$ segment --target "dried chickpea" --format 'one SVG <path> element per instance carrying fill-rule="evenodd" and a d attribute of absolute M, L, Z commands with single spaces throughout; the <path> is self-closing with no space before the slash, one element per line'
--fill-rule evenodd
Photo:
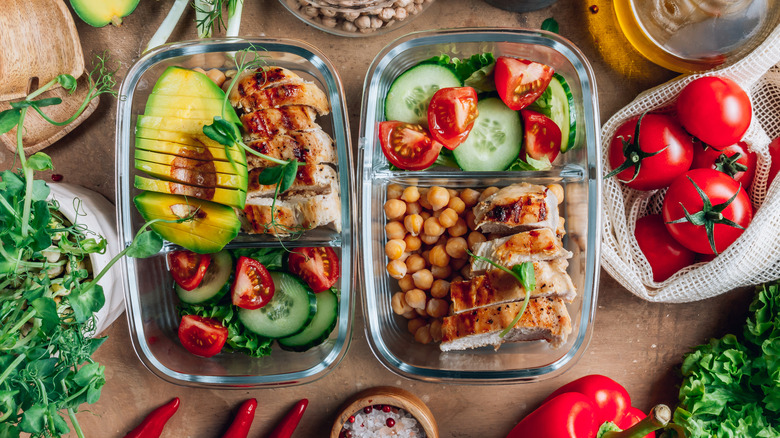
<path fill-rule="evenodd" d="M 445 279 L 449 277 L 452 273 L 452 269 L 449 264 L 443 267 L 435 266 L 431 266 L 431 271 L 435 279 Z"/>
<path fill-rule="evenodd" d="M 551 185 L 547 185 L 547 187 L 556 197 L 558 204 L 559 204 L 563 201 L 564 197 L 564 192 L 563 187 L 559 184 L 549 184 Z"/>
<path fill-rule="evenodd" d="M 407 258 L 406 263 L 406 268 L 408 273 L 412 274 L 426 267 L 426 262 L 423 257 L 417 254 L 412 254 Z"/>
<path fill-rule="evenodd" d="M 226 79 L 226 75 L 220 70 L 215 68 L 209 70 L 206 74 L 217 86 L 221 87 Z"/>
<path fill-rule="evenodd" d="M 427 200 L 430 205 L 432 210 L 438 210 L 442 208 L 447 205 L 449 201 L 450 195 L 447 189 L 438 186 L 434 186 L 428 191 L 427 196 Z"/>
<path fill-rule="evenodd" d="M 399 199 L 401 196 L 404 190 L 402 186 L 398 184 L 391 184 L 387 186 L 387 198 L 388 200 L 395 199 Z"/>
<path fill-rule="evenodd" d="M 432 321 L 429 329 L 433 342 L 440 342 L 442 338 L 442 320 L 437 319 Z"/>
<path fill-rule="evenodd" d="M 429 257 L 431 265 L 443 267 L 448 265 L 450 257 L 446 252 L 444 245 L 437 245 L 432 248 Z"/>
<path fill-rule="evenodd" d="M 422 208 L 418 202 L 414 202 L 410 203 L 407 203 L 406 208 L 406 214 L 410 215 L 413 214 L 419 214 L 422 210 Z"/>
<path fill-rule="evenodd" d="M 431 296 L 435 298 L 443 298 L 449 294 L 450 286 L 450 282 L 444 279 L 436 279 L 433 284 L 430 291 Z"/>
<path fill-rule="evenodd" d="M 464 203 L 465 207 L 470 208 L 477 204 L 480 196 L 480 192 L 473 189 L 467 188 L 462 191 L 459 196 Z"/>
<path fill-rule="evenodd" d="M 423 227 L 424 220 L 420 214 L 408 214 L 404 219 L 404 225 L 406 230 L 413 236 L 418 236 Z"/>
<path fill-rule="evenodd" d="M 428 189 L 421 189 L 420 192 L 420 197 L 418 201 L 423 208 L 428 210 L 432 210 L 431 204 L 428 200 L 427 195 L 429 191 Z"/>
<path fill-rule="evenodd" d="M 497 187 L 489 187 L 484 190 L 480 195 L 478 199 L 479 203 L 483 201 L 494 194 L 499 190 Z"/>
<path fill-rule="evenodd" d="M 385 226 L 385 231 L 388 239 L 403 239 L 406 234 L 406 231 L 402 223 L 398 221 L 390 221 Z"/>
<path fill-rule="evenodd" d="M 407 272 L 407 267 L 405 263 L 399 260 L 394 260 L 389 262 L 387 266 L 387 271 L 390 276 L 395 279 L 399 280 L 405 276 Z"/>
<path fill-rule="evenodd" d="M 427 344 L 432 342 L 432 337 L 430 331 L 430 327 L 428 324 L 417 329 L 414 335 L 415 341 L 422 344 Z"/>
<path fill-rule="evenodd" d="M 405 301 L 404 296 L 404 292 L 396 292 L 392 297 L 391 301 L 391 305 L 394 312 L 399 315 L 402 315 L 412 310 L 412 309 Z"/>
<path fill-rule="evenodd" d="M 407 323 L 407 327 L 410 333 L 415 334 L 416 331 L 421 327 L 427 324 L 427 322 L 424 318 L 416 317 L 412 319 L 410 319 Z"/>
<path fill-rule="evenodd" d="M 455 225 L 459 219 L 458 214 L 454 209 L 450 208 L 445 208 L 441 213 L 438 218 L 440 225 L 445 228 L 449 228 Z M 452 199 L 458 199 L 457 197 Z"/>
<path fill-rule="evenodd" d="M 417 289 L 413 289 L 406 292 L 404 297 L 407 304 L 415 309 L 424 309 L 426 305 L 427 297 L 424 291 Z"/>
<path fill-rule="evenodd" d="M 406 246 L 406 251 L 415 251 L 421 248 L 422 242 L 420 237 L 414 235 L 408 234 L 404 239 Z"/>
<path fill-rule="evenodd" d="M 411 186 L 404 189 L 400 199 L 408 203 L 413 203 L 417 202 L 420 198 L 420 193 L 417 187 Z"/>
<path fill-rule="evenodd" d="M 440 236 L 431 236 L 426 234 L 422 234 L 420 237 L 423 243 L 427 244 L 428 245 L 433 245 L 437 243 L 439 239 Z"/>
<path fill-rule="evenodd" d="M 414 283 L 414 281 L 411 274 L 407 274 L 402 278 L 398 281 L 399 286 L 403 292 L 410 290 L 415 288 Z"/>
<path fill-rule="evenodd" d="M 447 207 L 455 211 L 458 215 L 462 214 L 465 210 L 466 206 L 463 200 L 459 197 L 451 197 Z"/>
<path fill-rule="evenodd" d="M 459 218 L 455 224 L 451 227 L 447 229 L 448 234 L 453 237 L 459 237 L 465 235 L 469 230 L 468 226 L 466 222 L 463 218 Z"/>
<path fill-rule="evenodd" d="M 431 287 L 434 280 L 433 275 L 430 270 L 426 269 L 422 269 L 412 274 L 413 281 L 416 288 L 424 290 L 429 290 Z"/>
<path fill-rule="evenodd" d="M 445 249 L 448 255 L 453 258 L 457 259 L 461 259 L 466 257 L 466 251 L 468 248 L 468 244 L 466 240 L 462 237 L 453 237 L 448 240 L 446 244 Z"/>
<path fill-rule="evenodd" d="M 406 241 L 399 239 L 392 239 L 387 242 L 385 246 L 385 250 L 386 254 L 390 260 L 395 260 L 400 259 L 404 252 L 406 248 Z"/>
<path fill-rule="evenodd" d="M 424 234 L 431 236 L 441 236 L 445 232 L 445 228 L 441 225 L 439 219 L 435 217 L 431 217 L 424 221 L 423 228 Z"/>
<path fill-rule="evenodd" d="M 403 216 L 406 211 L 406 203 L 398 199 L 392 199 L 387 201 L 384 205 L 384 210 L 386 215 L 389 220 L 397 219 Z"/>
<path fill-rule="evenodd" d="M 466 214 L 466 216 L 465 220 L 467 225 L 469 229 L 474 230 L 476 229 L 476 217 L 473 211 L 469 210 Z"/>
<path fill-rule="evenodd" d="M 426 311 L 429 316 L 436 318 L 441 318 L 447 315 L 449 311 L 449 307 L 448 302 L 444 300 L 439 298 L 433 298 L 427 301 L 426 307 Z"/>
<path fill-rule="evenodd" d="M 473 231 L 468 235 L 467 240 L 468 246 L 471 251 L 474 251 L 475 244 L 484 242 L 488 239 L 481 233 L 477 231 Z"/>

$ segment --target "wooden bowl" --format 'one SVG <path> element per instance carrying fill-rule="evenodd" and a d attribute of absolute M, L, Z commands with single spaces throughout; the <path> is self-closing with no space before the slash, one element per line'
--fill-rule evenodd
<path fill-rule="evenodd" d="M 418 421 L 425 433 L 427 438 L 439 438 L 438 427 L 432 413 L 422 400 L 410 392 L 396 387 L 376 387 L 362 391 L 347 400 L 341 409 L 331 431 L 330 438 L 338 438 L 344 424 L 348 421 L 349 417 L 369 406 L 378 405 L 388 405 L 400 408 L 411 414 Z"/>

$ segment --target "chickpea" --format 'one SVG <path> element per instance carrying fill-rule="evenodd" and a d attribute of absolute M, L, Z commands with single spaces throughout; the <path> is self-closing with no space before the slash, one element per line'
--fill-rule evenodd
<path fill-rule="evenodd" d="M 453 258 L 457 259 L 461 259 L 466 257 L 466 251 L 468 247 L 467 241 L 462 237 L 453 237 L 448 240 L 445 249 L 448 255 Z"/>
<path fill-rule="evenodd" d="M 428 324 L 417 329 L 414 335 L 415 341 L 422 344 L 427 344 L 432 342 L 432 337 L 430 331 L 430 327 Z"/>
<path fill-rule="evenodd" d="M 446 234 L 442 234 L 439 238 L 435 244 L 436 245 L 446 245 L 447 241 L 448 241 L 448 237 Z"/>
<path fill-rule="evenodd" d="M 485 236 L 481 233 L 477 231 L 473 231 L 468 235 L 467 240 L 468 245 L 469 249 L 473 252 L 477 243 L 481 243 L 487 240 Z"/>
<path fill-rule="evenodd" d="M 467 225 L 469 229 L 474 230 L 476 230 L 476 216 L 473 211 L 469 210 L 466 214 L 466 216 L 465 220 Z"/>
<path fill-rule="evenodd" d="M 405 276 L 407 272 L 407 267 L 405 263 L 399 260 L 394 260 L 389 262 L 387 266 L 387 271 L 390 276 L 398 280 L 399 280 Z"/>
<path fill-rule="evenodd" d="M 423 257 L 417 254 L 412 254 L 407 258 L 406 263 L 406 271 L 412 274 L 420 270 L 425 269 L 426 265 L 426 262 Z"/>
<path fill-rule="evenodd" d="M 423 251 L 421 255 L 427 264 L 430 264 L 430 257 L 429 259 L 430 254 L 430 250 L 425 250 L 427 251 Z"/>
<path fill-rule="evenodd" d="M 192 70 L 198 72 L 198 73 L 207 74 L 207 73 L 203 68 L 199 67 L 194 67 L 196 68 L 192 68 Z"/>
<path fill-rule="evenodd" d="M 427 196 L 430 190 L 426 189 L 421 189 L 420 192 L 420 197 L 418 201 L 423 208 L 427 210 L 432 210 L 432 208 Z"/>
<path fill-rule="evenodd" d="M 399 286 L 403 292 L 406 292 L 410 290 L 415 288 L 414 283 L 414 281 L 411 274 L 407 274 L 402 278 L 398 281 Z"/>
<path fill-rule="evenodd" d="M 427 312 L 424 307 L 421 309 L 413 309 L 413 311 L 417 313 L 417 315 L 421 316 L 422 317 L 428 317 Z"/>
<path fill-rule="evenodd" d="M 472 276 L 471 267 L 470 265 L 464 265 L 460 270 L 459 272 L 462 276 L 466 278 L 470 278 Z"/>
<path fill-rule="evenodd" d="M 431 266 L 431 271 L 435 279 L 444 279 L 449 278 L 452 272 L 452 269 L 450 265 L 442 267 L 436 266 Z"/>
<path fill-rule="evenodd" d="M 403 239 L 406 234 L 406 231 L 402 223 L 398 221 L 392 221 L 385 224 L 385 229 L 386 235 L 388 239 Z"/>
<path fill-rule="evenodd" d="M 442 331 L 442 320 L 437 319 L 432 321 L 430 325 L 429 331 L 433 342 L 440 342 L 443 336 Z"/>
<path fill-rule="evenodd" d="M 392 199 L 387 201 L 384 205 L 384 210 L 386 215 L 389 220 L 397 219 L 403 216 L 406 211 L 406 203 L 405 203 L 399 199 Z"/>
<path fill-rule="evenodd" d="M 434 186 L 428 191 L 427 195 L 427 199 L 431 206 L 431 209 L 435 211 L 440 209 L 447 205 L 449 201 L 450 195 L 447 189 L 438 186 Z"/>
<path fill-rule="evenodd" d="M 558 204 L 562 203 L 562 202 L 564 198 L 564 191 L 563 187 L 559 184 L 549 184 L 551 185 L 547 185 L 547 189 L 549 189 L 556 197 Z"/>
<path fill-rule="evenodd" d="M 426 220 L 432 216 L 430 212 L 425 210 L 423 210 L 420 214 L 420 216 L 424 219 L 422 220 Z"/>
<path fill-rule="evenodd" d="M 452 268 L 453 270 L 457 270 L 461 268 L 466 264 L 469 262 L 468 258 L 461 258 L 452 260 L 448 266 Z"/>
<path fill-rule="evenodd" d="M 445 228 L 449 228 L 455 225 L 459 219 L 458 214 L 454 209 L 450 208 L 445 208 L 439 216 L 438 220 L 441 226 Z M 457 197 L 452 199 L 458 199 Z"/>
<path fill-rule="evenodd" d="M 447 266 L 450 260 L 450 256 L 446 252 L 444 245 L 435 245 L 431 250 L 429 258 L 432 265 L 442 267 Z"/>
<path fill-rule="evenodd" d="M 403 189 L 401 185 L 397 184 L 391 184 L 387 186 L 387 199 L 390 200 L 395 199 L 399 199 L 402 195 L 404 189 Z"/>
<path fill-rule="evenodd" d="M 385 245 L 385 250 L 386 254 L 390 260 L 396 260 L 400 258 L 403 254 L 406 248 L 406 241 L 399 239 L 393 239 L 388 241 Z"/>
<path fill-rule="evenodd" d="M 218 86 L 219 86 L 220 88 L 225 81 L 226 79 L 226 75 L 220 70 L 215 68 L 210 70 L 205 74 Z"/>
<path fill-rule="evenodd" d="M 426 320 L 424 318 L 416 317 L 412 319 L 410 319 L 407 323 L 407 327 L 410 333 L 414 335 L 417 330 L 418 329 L 423 326 L 427 324 Z"/>
<path fill-rule="evenodd" d="M 435 298 L 443 298 L 449 294 L 450 287 L 451 283 L 444 279 L 436 279 L 433 284 L 430 291 L 431 296 Z"/>
<path fill-rule="evenodd" d="M 391 305 L 393 310 L 395 314 L 402 315 L 408 312 L 413 309 L 405 302 L 404 296 L 404 292 L 396 292 L 392 297 L 391 301 Z"/>
<path fill-rule="evenodd" d="M 415 309 L 424 309 L 426 305 L 427 297 L 424 291 L 417 289 L 413 289 L 406 292 L 404 297 L 408 305 Z"/>
<path fill-rule="evenodd" d="M 448 188 L 447 190 L 449 194 L 450 198 L 457 197 L 458 195 L 458 194 L 457 190 Z"/>
<path fill-rule="evenodd" d="M 469 230 L 468 226 L 466 222 L 463 218 L 459 218 L 455 224 L 451 227 L 447 229 L 449 235 L 453 237 L 459 237 L 465 235 Z"/>
<path fill-rule="evenodd" d="M 459 197 L 451 197 L 447 207 L 455 211 L 458 215 L 462 214 L 465 210 L 466 206 L 463 200 Z"/>
<path fill-rule="evenodd" d="M 426 234 L 422 234 L 420 237 L 422 242 L 428 245 L 434 245 L 438 242 L 439 238 L 439 236 L 431 236 Z"/>
<path fill-rule="evenodd" d="M 408 320 L 417 318 L 419 316 L 415 309 L 412 309 L 410 306 L 410 310 L 402 315 L 404 318 Z"/>
<path fill-rule="evenodd" d="M 422 208 L 418 202 L 414 202 L 410 203 L 407 203 L 406 208 L 406 214 L 410 215 L 415 214 L 419 214 L 422 210 Z"/>
<path fill-rule="evenodd" d="M 412 274 L 413 281 L 416 288 L 424 290 L 429 290 L 431 287 L 434 280 L 433 275 L 430 270 L 426 269 L 422 269 Z"/>
<path fill-rule="evenodd" d="M 446 300 L 437 298 L 433 298 L 427 301 L 426 307 L 426 311 L 429 316 L 436 318 L 441 318 L 447 315 L 449 311 L 449 306 Z"/>
<path fill-rule="evenodd" d="M 423 230 L 426 235 L 432 236 L 436 236 L 436 237 L 440 236 L 444 233 L 445 229 L 441 224 L 438 218 L 432 217 L 424 221 Z"/>
<path fill-rule="evenodd" d="M 460 281 L 464 281 L 464 277 L 460 275 L 456 275 L 456 276 L 450 278 L 450 282 L 452 283 Z"/>
<path fill-rule="evenodd" d="M 477 204 L 479 200 L 480 192 L 469 188 L 462 190 L 459 196 L 464 203 L 465 207 L 470 208 Z"/>
<path fill-rule="evenodd" d="M 406 251 L 416 251 L 421 248 L 422 242 L 420 237 L 409 234 L 404 239 L 406 246 Z"/>
<path fill-rule="evenodd" d="M 408 203 L 413 203 L 417 202 L 420 198 L 420 193 L 417 187 L 413 186 L 405 188 L 400 198 Z"/>
<path fill-rule="evenodd" d="M 409 214 L 404 219 L 404 223 L 405 229 L 409 232 L 411 236 L 418 236 L 423 227 L 424 220 L 420 214 Z"/>
<path fill-rule="evenodd" d="M 489 187 L 482 192 L 478 199 L 480 203 L 486 199 L 496 193 L 499 189 L 496 187 Z"/>

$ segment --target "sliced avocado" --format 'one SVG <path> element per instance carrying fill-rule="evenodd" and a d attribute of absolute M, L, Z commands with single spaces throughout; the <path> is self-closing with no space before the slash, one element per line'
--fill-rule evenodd
<path fill-rule="evenodd" d="M 185 119 L 167 116 L 163 117 L 155 116 L 139 115 L 137 121 L 136 127 L 153 129 L 165 131 L 172 131 L 192 135 L 199 135 L 203 134 L 203 126 L 212 124 L 214 119 Z"/>
<path fill-rule="evenodd" d="M 141 0 L 70 0 L 71 5 L 79 17 L 86 23 L 95 27 L 102 27 L 110 23 L 119 26 L 122 22 L 122 18 L 132 13 Z"/>
<path fill-rule="evenodd" d="M 228 206 L 243 209 L 245 205 L 246 197 L 246 192 L 242 190 L 219 188 L 209 188 L 193 186 L 174 182 L 151 179 L 135 175 L 134 187 L 141 190 L 147 190 L 162 193 L 183 195 L 200 199 L 214 202 Z"/>
<path fill-rule="evenodd" d="M 231 174 L 214 172 L 213 162 L 201 162 L 211 164 L 211 172 L 207 169 L 197 169 L 185 167 L 179 167 L 135 159 L 135 168 L 144 172 L 151 176 L 165 180 L 190 185 L 205 187 L 216 187 L 245 190 L 247 186 L 247 178 L 237 174 Z"/>
<path fill-rule="evenodd" d="M 187 168 L 195 170 L 206 171 L 229 174 L 233 174 L 246 177 L 247 173 L 246 165 L 238 162 L 235 166 L 229 162 L 223 161 L 201 160 L 192 159 L 156 152 L 136 149 L 135 154 L 135 158 L 141 160 L 181 168 Z"/>
<path fill-rule="evenodd" d="M 145 114 L 162 116 L 169 115 L 170 112 L 179 110 L 190 111 L 198 111 L 207 112 L 212 115 L 207 117 L 221 116 L 224 102 L 223 98 L 218 98 L 183 96 L 179 96 L 156 94 L 150 94 L 145 109 Z M 225 113 L 227 119 L 231 114 L 236 114 L 228 102 L 225 106 Z M 152 114 L 153 109 L 158 114 Z"/>
<path fill-rule="evenodd" d="M 189 134 L 173 131 L 166 131 L 162 130 L 139 127 L 136 130 L 136 138 L 143 138 L 153 140 L 169 141 L 176 143 L 201 147 L 206 146 L 212 148 L 224 148 L 225 146 L 213 140 L 202 134 Z"/>
<path fill-rule="evenodd" d="M 159 140 L 154 140 L 143 138 L 136 138 L 135 143 L 136 153 L 139 149 L 143 150 L 173 155 L 188 158 L 202 160 L 229 161 L 228 154 L 232 157 L 235 162 L 246 166 L 246 158 L 244 152 L 236 147 L 227 148 L 229 152 L 225 153 L 225 147 L 210 147 L 202 145 L 196 146 Z"/>
<path fill-rule="evenodd" d="M 224 99 L 225 95 L 224 91 L 212 80 L 206 75 L 197 71 L 177 66 L 170 66 L 161 74 L 152 90 L 151 94 L 184 97 L 211 98 Z M 219 110 L 222 108 L 220 103 Z M 231 112 L 235 115 L 235 111 Z"/>
<path fill-rule="evenodd" d="M 161 104 L 147 107 L 144 115 L 148 116 L 167 117 L 172 117 L 184 119 L 193 119 L 198 120 L 207 119 L 212 120 L 215 114 L 215 111 L 209 107 L 203 107 L 207 109 L 201 109 L 194 105 L 188 107 L 164 106 Z M 159 96 L 152 96 L 159 101 Z M 216 115 L 222 116 L 218 112 Z"/>

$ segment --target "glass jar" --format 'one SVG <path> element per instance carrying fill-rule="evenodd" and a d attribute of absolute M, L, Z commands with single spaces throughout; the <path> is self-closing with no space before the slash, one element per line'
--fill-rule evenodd
<path fill-rule="evenodd" d="M 422 13 L 435 0 L 280 0 L 283 6 L 299 18 L 308 24 L 323 31 L 340 36 L 353 37 L 379 35 L 397 29 Z"/>

